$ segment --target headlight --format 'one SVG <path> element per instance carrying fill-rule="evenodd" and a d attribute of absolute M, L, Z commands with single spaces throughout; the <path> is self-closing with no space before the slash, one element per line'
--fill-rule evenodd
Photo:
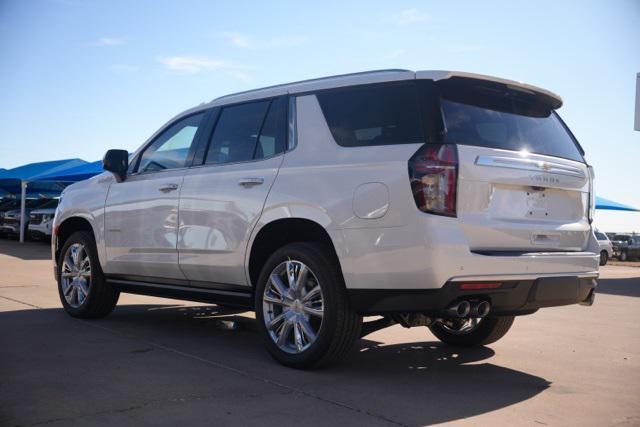
<path fill-rule="evenodd" d="M 46 214 L 45 216 L 44 214 L 42 218 L 43 222 L 45 222 L 49 221 L 53 219 L 53 215 L 49 214 Z"/>

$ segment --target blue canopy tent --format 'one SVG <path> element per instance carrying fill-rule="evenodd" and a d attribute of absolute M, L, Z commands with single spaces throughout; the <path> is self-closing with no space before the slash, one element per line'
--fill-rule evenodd
<path fill-rule="evenodd" d="M 27 194 L 55 194 L 60 192 L 64 185 L 56 182 L 48 182 L 38 183 L 37 176 L 46 174 L 59 173 L 64 170 L 80 166 L 88 162 L 80 159 L 65 159 L 61 160 L 33 163 L 17 167 L 12 169 L 0 171 L 0 190 L 16 195 L 19 193 L 21 197 L 20 243 L 24 241 L 25 205 Z"/>
<path fill-rule="evenodd" d="M 83 164 L 81 165 L 59 171 L 49 172 L 36 176 L 35 179 L 40 182 L 47 182 L 51 181 L 64 182 L 75 182 L 85 180 L 103 172 L 103 165 L 102 160 Z"/>
<path fill-rule="evenodd" d="M 640 212 L 640 210 L 627 205 L 621 204 L 617 202 L 611 200 L 596 196 L 596 204 L 595 209 L 605 210 L 628 211 L 635 212 Z"/>

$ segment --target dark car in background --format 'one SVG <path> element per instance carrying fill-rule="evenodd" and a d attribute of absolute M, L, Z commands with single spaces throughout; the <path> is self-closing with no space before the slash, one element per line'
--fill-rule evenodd
<path fill-rule="evenodd" d="M 640 235 L 630 234 L 617 234 L 611 239 L 614 255 L 621 261 L 626 261 L 630 259 L 640 258 Z"/>

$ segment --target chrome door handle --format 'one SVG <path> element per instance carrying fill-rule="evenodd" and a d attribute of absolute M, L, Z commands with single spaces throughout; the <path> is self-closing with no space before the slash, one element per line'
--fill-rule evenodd
<path fill-rule="evenodd" d="M 257 185 L 260 185 L 264 183 L 264 179 L 262 178 L 242 178 L 238 180 L 238 184 L 247 188 L 250 187 Z"/>
<path fill-rule="evenodd" d="M 168 193 L 168 192 L 177 190 L 179 186 L 177 185 L 179 184 L 165 184 L 159 188 L 159 192 L 160 191 L 164 193 Z"/>

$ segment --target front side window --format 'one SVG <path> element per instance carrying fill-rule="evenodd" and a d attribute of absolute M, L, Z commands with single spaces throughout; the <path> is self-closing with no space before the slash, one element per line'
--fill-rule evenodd
<path fill-rule="evenodd" d="M 194 141 L 196 133 L 205 115 L 204 112 L 184 118 L 175 123 L 158 136 L 154 142 L 143 151 L 137 170 L 139 172 L 149 172 L 180 168 L 186 167 L 190 149 Z"/>
<path fill-rule="evenodd" d="M 350 147 L 419 143 L 425 141 L 420 114 L 417 86 L 412 82 L 404 83 L 358 86 L 337 89 L 321 92 L 316 95 L 334 139 L 339 146 Z"/>

